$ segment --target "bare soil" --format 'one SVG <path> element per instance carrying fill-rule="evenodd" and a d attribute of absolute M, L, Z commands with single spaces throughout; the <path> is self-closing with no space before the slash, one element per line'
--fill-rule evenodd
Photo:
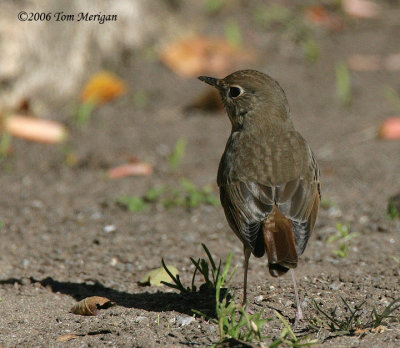
<path fill-rule="evenodd" d="M 233 251 L 233 264 L 240 265 L 231 285 L 238 298 L 242 290 L 242 246 L 228 226 L 221 207 L 203 206 L 190 210 L 180 208 L 166 209 L 159 205 L 152 205 L 144 212 L 129 212 L 116 204 L 116 198 L 126 195 L 141 195 L 151 188 L 162 184 L 177 185 L 183 176 L 200 186 L 211 184 L 217 194 L 215 180 L 218 163 L 230 130 L 229 120 L 221 113 L 184 112 L 184 107 L 207 87 L 195 79 L 181 79 L 156 61 L 147 59 L 145 54 L 135 53 L 118 71 L 130 85 L 130 95 L 100 109 L 85 130 L 73 130 L 70 142 L 81 163 L 74 167 L 66 166 L 62 147 L 36 144 L 13 139 L 14 156 L 1 163 L 0 180 L 0 218 L 4 223 L 0 235 L 0 347 L 102 347 L 208 346 L 219 340 L 217 326 L 198 317 L 186 326 L 183 318 L 193 315 L 192 309 L 212 312 L 214 304 L 212 293 L 184 295 L 165 287 L 141 287 L 136 283 L 147 271 L 161 266 L 161 258 L 177 267 L 184 282 L 189 284 L 193 270 L 189 257 L 205 257 L 200 243 L 205 243 L 216 258 L 224 260 Z M 321 58 L 316 64 L 308 62 L 297 46 L 274 31 L 268 32 L 248 26 L 250 15 L 244 13 L 238 18 L 247 44 L 257 47 L 261 58 L 258 64 L 241 68 L 256 68 L 275 77 L 286 91 L 296 126 L 313 148 L 321 168 L 323 199 L 335 204 L 321 209 L 315 231 L 296 271 L 303 309 L 307 318 L 316 317 L 313 298 L 326 309 L 338 306 L 342 311 L 341 296 L 353 306 L 365 300 L 364 310 L 381 309 L 394 299 L 400 297 L 400 265 L 393 257 L 400 258 L 400 224 L 387 218 L 387 199 L 400 190 L 400 142 L 380 140 L 375 136 L 382 120 L 397 113 L 394 106 L 382 97 L 383 86 L 399 87 L 399 72 L 379 71 L 352 73 L 353 99 L 348 107 L 341 106 L 336 95 L 335 65 L 355 53 L 387 55 L 400 52 L 400 17 L 391 14 L 397 7 L 385 9 L 383 19 L 350 22 L 340 33 L 320 32 Z M 265 259 L 251 258 L 249 272 L 249 311 L 263 310 L 265 318 L 275 318 L 264 327 L 265 345 L 281 334 L 282 326 L 272 310 L 277 309 L 292 323 L 295 315 L 294 296 L 290 274 L 278 279 L 269 276 Z M 311 334 L 323 347 L 400 347 L 400 322 L 391 319 L 383 333 L 366 332 L 364 336 L 340 335 L 324 330 Z M 115 180 L 106 179 L 105 170 L 125 162 L 132 154 L 154 165 L 156 173 L 147 177 L 131 177 Z M 94 295 L 107 297 L 118 304 L 94 317 L 79 316 L 69 312 L 75 301 Z M 339 223 L 349 223 L 358 236 L 351 240 L 348 257 L 342 258 L 334 254 L 337 244 L 327 242 Z M 187 151 L 178 172 L 169 171 L 167 158 L 179 137 L 187 138 Z M 132 94 L 144 89 L 151 99 L 142 109 L 134 105 Z M 57 342 L 57 337 L 74 332 L 82 335 L 66 343 Z M 67 112 L 60 110 L 60 121 L 68 121 Z M 306 321 L 298 335 L 309 334 Z M 116 231 L 106 232 L 105 226 L 114 225 Z M 218 24 L 219 17 L 209 20 Z"/>

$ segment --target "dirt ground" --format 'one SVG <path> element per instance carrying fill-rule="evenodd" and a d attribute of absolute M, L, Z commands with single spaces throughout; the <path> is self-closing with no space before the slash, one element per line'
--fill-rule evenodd
<path fill-rule="evenodd" d="M 184 107 L 207 87 L 195 79 L 181 79 L 157 61 L 147 59 L 144 54 L 138 53 L 131 56 L 118 72 L 130 86 L 130 93 L 124 98 L 100 109 L 86 130 L 73 130 L 70 143 L 81 162 L 77 167 L 66 166 L 62 147 L 36 144 L 14 139 L 12 157 L 2 162 L 0 174 L 0 220 L 4 223 L 0 234 L 0 347 L 101 347 L 209 346 L 219 340 L 217 326 L 198 317 L 187 325 L 185 318 L 193 315 L 192 309 L 212 311 L 212 297 L 200 294 L 185 296 L 165 287 L 141 287 L 136 283 L 148 271 L 161 265 L 161 258 L 177 267 L 184 282 L 189 283 L 193 271 L 189 258 L 205 257 L 200 243 L 205 243 L 216 258 L 224 260 L 233 251 L 233 264 L 240 265 L 231 284 L 234 293 L 240 297 L 242 289 L 242 246 L 228 227 L 221 206 L 203 206 L 190 210 L 152 205 L 144 212 L 129 212 L 116 204 L 116 198 L 126 195 L 141 195 L 150 188 L 164 184 L 176 185 L 183 176 L 200 186 L 211 184 L 217 194 L 215 181 L 218 163 L 230 130 L 229 120 L 223 114 L 198 112 L 184 113 Z M 249 19 L 243 13 L 238 19 L 247 43 L 257 48 L 262 59 L 256 64 L 241 66 L 264 71 L 278 80 L 287 93 L 295 125 L 311 145 L 321 167 L 323 199 L 335 204 L 321 209 L 315 231 L 296 271 L 305 317 L 311 318 L 317 315 L 312 299 L 328 309 L 337 305 L 342 309 L 341 296 L 353 305 L 365 300 L 364 310 L 381 309 L 394 299 L 400 297 L 400 265 L 394 258 L 400 258 L 400 223 L 387 218 L 387 203 L 390 196 L 400 191 L 400 142 L 376 139 L 377 128 L 385 118 L 396 115 L 395 107 L 382 96 L 384 86 L 400 89 L 399 72 L 379 71 L 351 72 L 353 97 L 350 106 L 343 107 L 336 96 L 335 65 L 352 54 L 378 54 L 383 56 L 400 52 L 400 19 L 398 6 L 386 6 L 383 18 L 349 23 L 340 33 L 320 32 L 318 39 L 321 49 L 321 59 L 314 63 L 308 62 L 289 39 L 284 38 L 275 31 L 267 32 L 246 24 Z M 281 334 L 282 326 L 272 310 L 277 309 L 292 323 L 295 315 L 294 297 L 290 274 L 278 279 L 269 276 L 265 259 L 251 258 L 249 272 L 249 307 L 251 311 L 265 310 L 264 317 L 275 319 L 264 326 L 265 344 L 269 344 Z M 363 336 L 342 336 L 325 329 L 312 333 L 304 325 L 299 335 L 310 333 L 324 347 L 400 347 L 400 322 L 392 319 L 383 333 L 368 332 Z M 125 162 L 132 154 L 155 167 L 154 175 L 110 180 L 105 175 L 106 169 Z M 118 304 L 92 317 L 79 316 L 69 312 L 75 301 L 94 295 L 107 297 Z M 337 222 L 348 223 L 359 235 L 351 240 L 348 257 L 342 258 L 332 253 L 338 244 L 326 242 L 335 232 Z M 187 138 L 187 149 L 179 171 L 170 173 L 167 159 L 179 137 Z M 148 105 L 141 108 L 135 106 L 132 95 L 137 90 L 145 90 L 150 98 Z M 66 343 L 57 342 L 57 338 L 70 332 L 82 335 Z M 59 121 L 67 121 L 69 116 L 60 110 Z M 116 226 L 111 233 L 104 228 L 110 225 Z"/>

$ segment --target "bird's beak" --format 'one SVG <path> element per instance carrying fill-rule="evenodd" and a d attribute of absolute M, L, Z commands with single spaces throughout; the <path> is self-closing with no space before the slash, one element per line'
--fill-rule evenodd
<path fill-rule="evenodd" d="M 203 76 L 199 76 L 198 79 L 214 87 L 218 88 L 220 86 L 218 85 L 219 79 L 211 77 Z"/>

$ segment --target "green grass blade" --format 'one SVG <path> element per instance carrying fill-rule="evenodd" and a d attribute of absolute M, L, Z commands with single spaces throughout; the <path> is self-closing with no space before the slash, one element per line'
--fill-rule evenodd
<path fill-rule="evenodd" d="M 299 341 L 298 340 L 298 339 L 294 333 L 289 323 L 285 320 L 281 314 L 275 310 L 276 311 L 274 311 L 276 315 L 284 325 L 290 335 L 295 342 Z"/>

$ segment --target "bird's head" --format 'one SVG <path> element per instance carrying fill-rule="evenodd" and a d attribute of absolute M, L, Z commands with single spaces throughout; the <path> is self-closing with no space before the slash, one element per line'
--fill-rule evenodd
<path fill-rule="evenodd" d="M 264 73 L 254 70 L 241 70 L 233 73 L 222 79 L 204 76 L 199 77 L 200 80 L 218 89 L 222 98 L 224 105 L 232 124 L 233 129 L 241 129 L 245 123 L 255 123 L 266 122 L 262 120 L 278 121 L 279 120 L 284 121 L 289 120 L 289 108 L 285 94 L 279 84 L 273 79 Z"/>

